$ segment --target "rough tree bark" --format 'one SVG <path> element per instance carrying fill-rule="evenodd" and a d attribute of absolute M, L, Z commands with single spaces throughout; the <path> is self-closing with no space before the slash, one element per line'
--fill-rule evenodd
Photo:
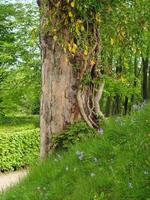
<path fill-rule="evenodd" d="M 94 41 L 95 43 L 84 59 L 80 56 L 82 52 L 79 52 L 79 55 L 75 55 L 72 58 L 67 51 L 66 53 L 58 41 L 54 40 L 53 33 L 46 29 L 49 29 L 48 18 L 52 13 L 51 10 L 55 10 L 55 5 L 54 1 L 44 0 L 38 0 L 38 4 L 41 12 L 41 30 L 40 37 L 42 52 L 42 83 L 41 100 L 40 121 L 41 143 L 41 149 L 40 154 L 42 159 L 48 154 L 51 149 L 51 139 L 54 134 L 58 134 L 64 129 L 66 125 L 72 123 L 76 120 L 83 118 L 90 127 L 95 128 L 99 128 L 98 121 L 98 115 L 103 119 L 103 115 L 100 109 L 99 104 L 104 86 L 104 82 L 102 81 L 96 86 L 92 82 L 90 86 L 85 86 L 81 83 L 86 72 L 90 73 L 93 80 L 97 77 L 96 64 L 90 65 L 90 57 L 97 56 L 99 48 L 99 42 L 95 39 Z M 58 33 L 60 37 L 63 35 L 64 41 L 69 43 L 71 37 L 64 25 Z M 56 22 L 61 20 L 62 13 L 57 13 L 57 18 L 51 19 L 51 26 L 55 26 Z M 73 66 L 79 64 L 79 70 L 74 70 Z M 59 2 L 63 4 L 63 0 Z"/>

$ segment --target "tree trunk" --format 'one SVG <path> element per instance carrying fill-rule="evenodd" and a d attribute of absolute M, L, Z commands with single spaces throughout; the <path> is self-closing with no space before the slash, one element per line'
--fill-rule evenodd
<path fill-rule="evenodd" d="M 150 65 L 149 67 L 149 71 L 148 84 L 148 98 L 150 101 Z"/>
<path fill-rule="evenodd" d="M 142 56 L 143 71 L 143 80 L 142 87 L 143 99 L 144 101 L 148 99 L 148 59 L 146 58 L 145 60 Z"/>
<path fill-rule="evenodd" d="M 112 97 L 110 96 L 108 96 L 106 101 L 105 110 L 105 116 L 108 117 L 111 115 L 112 101 Z"/>
<path fill-rule="evenodd" d="M 101 80 L 98 85 L 96 80 L 100 79 L 99 75 L 101 74 L 97 70 L 97 55 L 99 52 L 99 43 L 97 39 L 98 35 L 95 29 L 94 25 L 91 30 L 94 30 L 95 34 L 91 36 L 91 41 L 88 41 L 91 46 L 86 56 L 83 55 L 82 49 L 77 52 L 76 54 L 69 51 L 64 50 L 63 46 L 64 44 L 71 45 L 70 40 L 75 46 L 75 41 L 66 26 L 61 26 L 61 29 L 57 33 L 57 39 L 55 35 L 57 31 L 53 32 L 57 24 L 60 23 L 61 16 L 66 14 L 65 10 L 62 9 L 66 2 L 61 1 L 56 5 L 54 2 L 46 0 L 48 1 L 38 1 L 41 13 L 41 32 L 40 36 L 42 51 L 42 89 L 41 98 L 40 121 L 41 143 L 41 149 L 40 154 L 42 159 L 50 152 L 52 145 L 51 139 L 54 134 L 58 134 L 64 129 L 66 125 L 72 123 L 77 120 L 82 118 L 91 128 L 99 128 L 99 117 L 103 119 L 103 115 L 101 111 L 99 106 L 99 102 L 101 98 L 104 86 L 104 82 Z M 90 84 L 82 84 L 86 78 L 87 72 L 91 79 Z M 53 13 L 55 17 L 50 18 L 50 23 L 48 20 Z M 91 57 L 94 58 L 95 62 L 91 62 Z M 64 17 L 63 19 L 66 24 L 66 18 Z M 74 69 L 77 64 L 78 68 Z M 70 19 L 68 19 L 68 23 L 70 23 Z M 63 45 L 60 41 L 64 41 Z M 90 25 L 87 25 L 89 30 Z M 58 39 L 62 38 L 62 40 Z"/>
<path fill-rule="evenodd" d="M 43 36 L 41 41 L 42 45 L 43 52 L 42 77 L 42 86 L 41 109 L 41 121 L 40 126 L 41 124 L 41 157 L 48 153 L 50 146 L 46 145 L 50 143 L 50 133 L 58 133 L 64 128 L 66 124 L 72 123 L 75 120 L 80 118 L 80 114 L 76 98 L 78 82 L 73 73 L 72 64 L 65 60 L 66 56 L 60 48 L 59 46 L 48 45 L 50 38 L 47 37 L 43 38 Z"/>
<path fill-rule="evenodd" d="M 124 107 L 124 115 L 127 115 L 128 111 L 128 98 L 129 97 L 125 96 Z"/>
<path fill-rule="evenodd" d="M 116 115 L 121 113 L 121 96 L 120 95 L 116 95 L 115 98 L 115 109 L 114 114 Z"/>
<path fill-rule="evenodd" d="M 115 105 L 114 114 L 116 115 L 121 113 L 121 95 L 120 94 L 116 94 L 115 99 L 115 103 L 114 107 Z M 121 64 L 122 60 L 121 55 L 118 63 L 118 66 L 116 66 L 116 75 L 119 77 L 121 77 L 123 68 L 122 66 L 122 62 Z"/>

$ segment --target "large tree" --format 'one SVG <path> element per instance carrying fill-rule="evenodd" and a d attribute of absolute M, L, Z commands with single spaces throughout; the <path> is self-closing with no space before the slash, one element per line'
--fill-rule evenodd
<path fill-rule="evenodd" d="M 90 127 L 99 128 L 99 122 L 103 115 L 99 106 L 99 101 L 101 97 L 104 85 L 102 78 L 101 80 L 100 58 L 99 60 L 101 45 L 99 35 L 99 30 L 101 19 L 99 11 L 101 6 L 98 1 L 70 1 L 68 0 L 64 1 L 56 0 L 54 1 L 48 0 L 38 1 L 41 14 L 41 35 L 42 57 L 42 86 L 41 109 L 41 157 L 44 157 L 49 151 L 51 147 L 51 138 L 54 133 L 59 133 L 66 125 L 71 123 L 78 119 L 83 118 Z"/>
<path fill-rule="evenodd" d="M 116 0 L 45 0 L 38 0 L 41 16 L 41 36 L 40 36 L 42 51 L 42 86 L 41 109 L 41 157 L 45 157 L 51 149 L 51 139 L 53 135 L 58 133 L 63 130 L 66 125 L 72 123 L 76 120 L 82 118 L 90 127 L 99 129 L 101 121 L 104 117 L 99 106 L 104 86 L 104 78 L 107 80 L 106 87 L 110 86 L 110 92 L 113 86 L 114 94 L 109 94 L 109 98 L 106 105 L 108 107 L 112 106 L 115 113 L 120 113 L 122 109 L 122 101 L 124 108 L 123 114 L 126 114 L 128 110 L 128 104 L 136 89 L 132 90 L 132 84 L 139 88 L 139 84 L 134 84 L 138 74 L 134 74 L 134 62 L 137 52 L 141 52 L 145 46 L 140 48 L 136 46 L 136 41 L 139 35 L 144 39 L 144 46 L 147 42 L 148 34 L 147 28 L 148 14 L 148 10 L 144 5 L 148 5 L 148 0 L 137 0 L 133 1 L 129 0 L 122 1 Z M 141 16 L 146 13 L 146 17 L 144 21 L 144 29 L 141 25 Z M 107 110 L 107 116 L 111 112 L 109 107 Z M 139 47 L 141 43 L 137 42 Z"/>

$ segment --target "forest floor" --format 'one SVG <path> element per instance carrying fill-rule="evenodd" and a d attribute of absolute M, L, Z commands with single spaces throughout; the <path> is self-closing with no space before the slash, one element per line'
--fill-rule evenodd
<path fill-rule="evenodd" d="M 27 175 L 27 170 L 21 170 L 19 171 L 12 172 L 6 173 L 0 173 L 0 191 L 4 190 L 9 187 L 14 185 L 20 181 L 18 180 L 20 180 Z"/>

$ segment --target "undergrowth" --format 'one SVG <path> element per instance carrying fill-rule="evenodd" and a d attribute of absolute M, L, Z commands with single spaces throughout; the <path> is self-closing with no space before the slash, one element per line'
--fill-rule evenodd
<path fill-rule="evenodd" d="M 108 120 L 104 128 L 104 134 L 95 137 L 91 136 L 86 138 L 86 132 L 85 135 L 85 139 L 71 146 L 67 152 L 56 153 L 51 156 L 45 161 L 36 166 L 34 166 L 28 176 L 18 185 L 1 194 L 0 199 L 3 200 L 150 200 L 150 107 L 148 104 L 144 109 L 126 117 L 118 117 Z"/>

